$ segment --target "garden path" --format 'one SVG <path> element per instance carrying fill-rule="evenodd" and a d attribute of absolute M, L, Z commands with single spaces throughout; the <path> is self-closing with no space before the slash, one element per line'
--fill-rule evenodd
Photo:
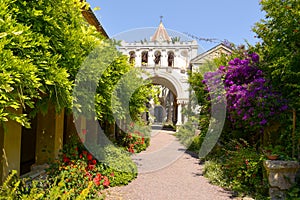
<path fill-rule="evenodd" d="M 186 152 L 184 147 L 179 143 L 173 133 L 175 132 L 156 129 L 153 129 L 151 139 L 151 143 L 147 150 L 131 157 L 138 164 L 139 176 L 127 186 L 109 188 L 106 192 L 106 199 L 109 200 L 186 200 L 223 200 L 232 199 L 231 193 L 217 186 L 211 185 L 206 178 L 202 177 L 203 165 L 199 164 L 199 160 L 194 156 Z"/>

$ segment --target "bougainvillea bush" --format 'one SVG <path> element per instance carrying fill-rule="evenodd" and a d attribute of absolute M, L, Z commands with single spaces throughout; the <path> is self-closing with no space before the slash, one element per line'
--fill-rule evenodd
<path fill-rule="evenodd" d="M 273 127 L 277 127 L 281 122 L 280 120 L 288 110 L 287 101 L 272 87 L 272 83 L 266 78 L 266 74 L 260 68 L 260 59 L 258 54 L 242 49 L 237 55 L 237 57 L 232 59 L 226 64 L 219 67 L 216 71 L 205 73 L 202 83 L 204 86 L 203 90 L 207 101 L 205 105 L 209 108 L 203 111 L 207 113 L 211 112 L 214 105 L 218 105 L 222 103 L 226 103 L 226 116 L 225 125 L 218 143 L 210 154 L 205 159 L 211 161 L 205 169 L 205 173 L 211 180 L 236 192 L 243 195 L 247 194 L 259 198 L 267 195 L 266 182 L 263 175 L 263 168 L 262 164 L 264 157 L 259 150 L 264 144 L 265 136 L 269 139 L 270 135 L 269 130 Z M 214 171 L 220 172 L 215 180 L 214 176 Z"/>
<path fill-rule="evenodd" d="M 214 72 L 207 72 L 204 76 L 203 83 L 207 85 L 206 90 L 209 93 L 208 100 L 213 103 L 217 103 L 226 98 L 227 106 L 227 119 L 230 123 L 230 128 L 234 130 L 242 129 L 244 133 L 250 133 L 254 136 L 263 132 L 264 128 L 271 124 L 272 122 L 276 121 L 282 112 L 288 109 L 286 100 L 281 97 L 280 93 L 273 90 L 271 84 L 265 77 L 263 71 L 256 66 L 259 62 L 259 56 L 255 53 L 245 53 L 243 59 L 237 58 L 230 61 L 227 66 L 220 66 L 218 70 Z M 220 89 L 220 84 L 223 87 Z"/>

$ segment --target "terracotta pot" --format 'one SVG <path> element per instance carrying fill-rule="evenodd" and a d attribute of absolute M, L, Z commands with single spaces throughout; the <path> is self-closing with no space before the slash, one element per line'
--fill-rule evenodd
<path fill-rule="evenodd" d="M 267 158 L 270 160 L 277 160 L 279 156 L 277 155 L 267 155 Z"/>

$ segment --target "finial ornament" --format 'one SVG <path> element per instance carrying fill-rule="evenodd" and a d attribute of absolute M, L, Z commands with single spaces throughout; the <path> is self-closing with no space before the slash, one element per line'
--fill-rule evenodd
<path fill-rule="evenodd" d="M 160 16 L 160 22 L 162 23 L 163 16 Z"/>

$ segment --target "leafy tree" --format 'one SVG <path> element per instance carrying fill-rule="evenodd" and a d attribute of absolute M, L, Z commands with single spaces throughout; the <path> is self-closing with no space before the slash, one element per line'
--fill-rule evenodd
<path fill-rule="evenodd" d="M 27 106 L 32 108 L 34 105 L 34 99 L 38 98 L 39 93 L 41 86 L 40 80 L 37 75 L 38 73 L 38 69 L 34 64 L 31 57 L 25 58 L 19 55 L 36 45 L 44 45 L 44 42 L 33 33 L 28 26 L 18 23 L 16 19 L 12 17 L 15 12 L 15 9 L 11 7 L 12 1 L 5 1 L 0 4 L 0 61 L 1 65 L 0 70 L 0 122 L 4 122 L 10 119 L 18 122 L 25 126 L 29 126 L 29 124 L 25 114 L 16 114 L 16 110 L 23 108 Z"/>
<path fill-rule="evenodd" d="M 256 47 L 261 55 L 263 62 L 261 66 L 268 74 L 272 83 L 277 89 L 281 91 L 286 98 L 289 99 L 289 107 L 299 110 L 300 106 L 300 70 L 299 66 L 300 60 L 300 28 L 299 24 L 300 14 L 299 12 L 300 8 L 299 0 L 263 0 L 260 2 L 262 11 L 266 12 L 265 18 L 256 24 L 253 30 L 262 41 L 261 43 L 258 43 Z"/>
<path fill-rule="evenodd" d="M 72 98 L 71 97 L 72 85 L 80 64 L 97 43 L 95 41 L 96 37 L 101 38 L 100 33 L 98 33 L 94 27 L 89 26 L 82 16 L 81 12 L 86 3 L 78 0 L 74 1 L 69 0 L 59 1 L 11 1 L 3 0 L 0 6 L 0 21 L 1 25 L 0 29 L 1 73 L 1 95 L 0 110 L 1 122 L 7 121 L 8 118 L 18 121 L 23 125 L 29 125 L 26 122 L 25 114 L 17 115 L 11 112 L 11 108 L 18 109 L 34 108 L 34 113 L 40 110 L 46 112 L 49 104 L 53 104 L 57 111 L 71 107 Z"/>
<path fill-rule="evenodd" d="M 286 124 L 284 128 L 290 134 L 286 138 L 290 138 L 293 148 L 293 157 L 295 154 L 295 142 L 297 135 L 295 130 L 300 129 L 295 125 L 299 123 L 300 99 L 300 70 L 299 66 L 300 60 L 300 12 L 300 5 L 298 0 L 263 0 L 260 2 L 262 11 L 266 12 L 265 18 L 256 24 L 253 30 L 262 41 L 255 46 L 256 50 L 262 57 L 263 62 L 261 64 L 261 68 L 266 72 L 274 87 L 283 94 L 283 95 L 288 101 L 289 108 L 294 113 L 288 116 L 283 122 Z M 298 159 L 300 159 L 300 138 L 298 141 Z M 292 132 L 292 137 L 289 136 Z"/>

